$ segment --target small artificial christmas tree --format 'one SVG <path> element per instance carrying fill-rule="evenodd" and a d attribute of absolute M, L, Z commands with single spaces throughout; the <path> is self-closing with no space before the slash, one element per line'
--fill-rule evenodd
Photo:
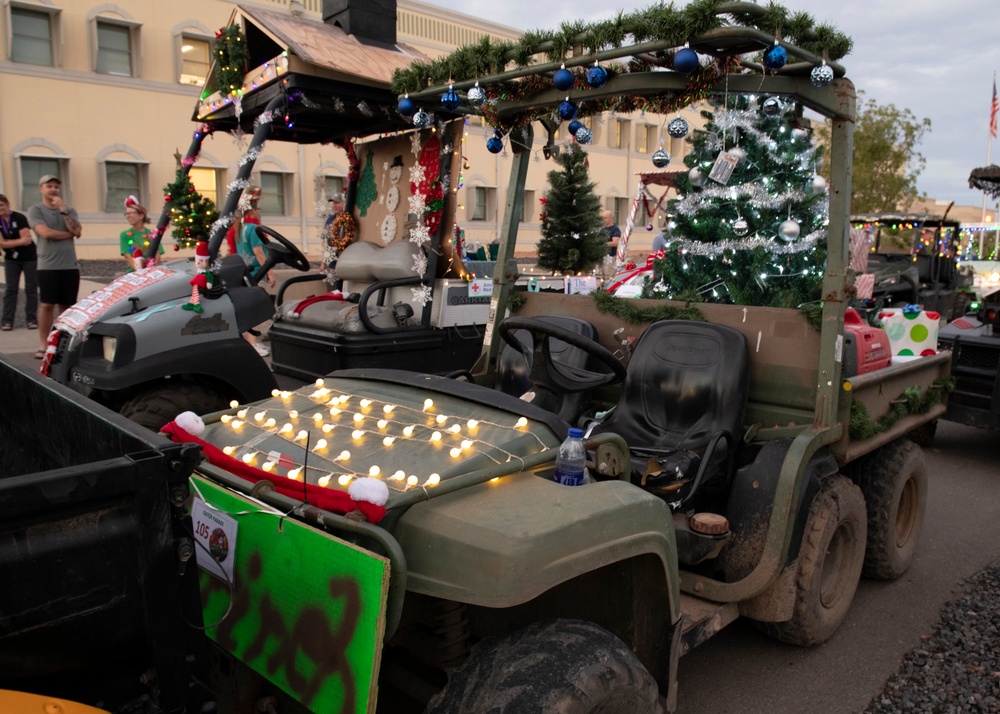
<path fill-rule="evenodd" d="M 701 112 L 708 124 L 690 140 L 694 148 L 684 159 L 690 171 L 677 177 L 678 198 L 669 204 L 671 244 L 664 258 L 654 262 L 655 277 L 647 283 L 646 296 L 776 307 L 797 307 L 819 299 L 825 261 L 828 208 L 825 182 L 815 172 L 819 152 L 809 131 L 792 127 L 789 122 L 794 109 L 776 99 L 752 100 L 745 96 L 729 97 L 717 113 Z M 716 170 L 734 165 L 728 178 Z"/>
<path fill-rule="evenodd" d="M 537 247 L 539 267 L 565 273 L 579 273 L 589 271 L 607 256 L 607 236 L 603 228 L 600 199 L 594 191 L 595 184 L 589 180 L 589 172 L 586 164 L 587 156 L 577 145 L 573 144 L 556 156 L 556 161 L 563 169 L 549 172 L 548 181 L 551 188 L 546 198 L 545 210 L 541 223 L 542 238 Z"/>
<path fill-rule="evenodd" d="M 214 202 L 199 194 L 182 168 L 178 168 L 175 180 L 164 188 L 164 200 L 169 205 L 170 220 L 174 227 L 172 234 L 179 248 L 190 248 L 196 246 L 199 241 L 208 241 L 212 227 L 218 216 Z"/>

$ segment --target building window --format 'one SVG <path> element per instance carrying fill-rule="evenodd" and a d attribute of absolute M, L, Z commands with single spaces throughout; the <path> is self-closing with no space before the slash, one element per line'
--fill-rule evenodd
<path fill-rule="evenodd" d="M 609 148 L 628 149 L 629 144 L 630 120 L 624 119 L 614 119 L 609 136 Z"/>
<path fill-rule="evenodd" d="M 178 83 L 199 86 L 203 86 L 208 75 L 211 53 L 211 42 L 207 39 L 184 34 L 180 39 L 180 69 L 178 79 Z"/>
<path fill-rule="evenodd" d="M 277 172 L 269 172 L 261 171 L 260 178 L 261 195 L 259 205 L 263 215 L 286 215 L 286 199 L 285 174 Z"/>
<path fill-rule="evenodd" d="M 104 211 L 110 213 L 115 213 L 123 210 L 125 201 L 130 195 L 135 196 L 141 200 L 142 193 L 141 184 L 142 164 L 109 161 L 104 163 L 105 169 L 106 193 Z"/>
<path fill-rule="evenodd" d="M 10 10 L 11 42 L 11 61 L 46 66 L 54 66 L 53 49 L 53 15 L 47 12 L 12 6 Z"/>
<path fill-rule="evenodd" d="M 62 178 L 68 175 L 63 160 L 52 157 L 33 157 L 21 156 L 20 161 L 21 186 L 20 205 L 23 210 L 41 201 L 41 195 L 39 191 L 38 182 L 43 175 L 52 175 Z M 66 199 L 67 195 L 64 185 L 62 196 Z"/>
<path fill-rule="evenodd" d="M 660 148 L 660 139 L 658 129 L 655 125 L 647 124 L 639 124 L 636 129 L 636 148 L 639 153 L 651 153 Z"/>
<path fill-rule="evenodd" d="M 614 224 L 620 227 L 624 226 L 628 217 L 631 205 L 631 199 L 627 198 L 616 198 L 611 200 L 611 205 L 610 210 L 612 210 Z"/>
<path fill-rule="evenodd" d="M 520 212 L 518 216 L 518 222 L 523 223 L 532 222 L 534 215 L 535 192 L 532 190 L 525 190 L 523 193 L 523 199 Z"/>
<path fill-rule="evenodd" d="M 345 177 L 341 176 L 323 176 L 324 184 L 325 196 L 327 200 L 334 195 L 339 193 L 342 194 L 345 189 Z"/>
<path fill-rule="evenodd" d="M 121 76 L 134 76 L 133 57 L 133 39 L 138 28 L 112 22 L 97 20 L 96 25 L 97 55 L 95 69 L 99 73 Z"/>
<path fill-rule="evenodd" d="M 484 221 L 493 220 L 495 215 L 496 199 L 496 189 L 487 187 L 472 187 L 469 191 L 468 205 L 466 209 L 470 221 Z"/>
<path fill-rule="evenodd" d="M 197 192 L 214 203 L 218 208 L 219 173 L 217 169 L 197 167 L 190 167 L 188 175 L 189 179 L 194 186 Z"/>

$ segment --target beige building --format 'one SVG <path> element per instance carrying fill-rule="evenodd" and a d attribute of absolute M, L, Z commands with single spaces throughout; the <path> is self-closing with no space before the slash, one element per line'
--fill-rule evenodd
<path fill-rule="evenodd" d="M 235 4 L 226 0 L 119 0 L 110 4 L 91 0 L 7 0 L 2 4 L 3 54 L 0 63 L 4 100 L 0 105 L 0 187 L 19 211 L 39 201 L 37 178 L 48 173 L 62 177 L 66 200 L 78 210 L 85 229 L 77 248 L 80 258 L 117 258 L 119 235 L 124 228 L 123 202 L 132 193 L 157 216 L 163 204 L 163 187 L 174 179 L 177 163 L 198 125 L 191 120 L 209 68 L 214 35 L 230 18 Z M 251 177 L 263 190 L 262 206 L 265 222 L 318 258 L 324 195 L 340 188 L 348 169 L 345 153 L 335 146 L 270 142 L 263 147 Z M 666 136 L 664 116 L 639 114 L 588 118 L 595 137 L 589 147 L 591 177 L 623 227 L 637 186 L 636 171 L 654 170 L 649 156 L 662 144 L 674 157 L 671 167 L 680 166 L 684 143 Z M 467 128 L 463 152 L 467 162 L 458 218 L 470 243 L 486 244 L 498 237 L 511 158 L 510 151 L 491 155 L 484 146 L 492 131 L 473 118 Z M 435 58 L 485 35 L 514 39 L 520 31 L 411 0 L 397 1 L 397 39 Z M 218 202 L 235 176 L 244 138 L 220 133 L 207 139 L 189 176 L 202 193 Z M 542 158 L 543 138 L 537 130 L 528 178 L 520 234 L 520 248 L 529 254 L 539 235 L 539 202 L 554 164 Z M 258 0 L 257 7 L 298 12 L 321 21 L 323 0 Z M 639 214 L 630 253 L 647 250 L 655 233 L 644 228 L 653 219 Z M 696 111 L 685 110 L 684 115 L 692 124 L 698 119 Z M 165 244 L 169 253 L 174 243 L 168 235 Z M 654 205 L 663 191 L 654 191 Z"/>

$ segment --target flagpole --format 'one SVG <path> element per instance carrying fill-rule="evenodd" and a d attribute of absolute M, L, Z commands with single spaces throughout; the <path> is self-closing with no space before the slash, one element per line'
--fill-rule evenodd
<path fill-rule="evenodd" d="M 986 166 L 991 166 L 991 152 L 992 140 L 994 132 L 994 126 L 995 116 L 993 113 L 997 102 L 996 87 L 996 79 L 997 73 L 995 69 L 993 77 L 993 97 L 991 101 L 991 123 L 988 132 L 987 157 Z M 986 223 L 986 209 L 987 197 L 985 191 L 983 197 L 981 222 Z"/>

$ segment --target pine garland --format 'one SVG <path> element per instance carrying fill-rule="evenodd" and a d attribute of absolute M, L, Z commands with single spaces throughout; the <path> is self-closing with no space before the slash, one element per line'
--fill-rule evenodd
<path fill-rule="evenodd" d="M 849 435 L 852 441 L 864 441 L 888 430 L 904 417 L 913 414 L 924 414 L 941 401 L 942 394 L 951 391 L 955 385 L 955 380 L 950 377 L 935 382 L 922 394 L 917 386 L 908 388 L 893 402 L 888 412 L 874 421 L 871 420 L 868 410 L 865 404 L 858 400 L 852 401 L 849 426 Z"/>
<path fill-rule="evenodd" d="M 239 25 L 234 24 L 220 29 L 216 34 L 215 55 L 216 53 L 215 76 L 219 89 L 223 95 L 231 95 L 241 90 L 246 72 L 249 58 L 249 49 L 245 38 Z"/>
<path fill-rule="evenodd" d="M 683 8 L 660 4 L 629 13 L 621 13 L 609 20 L 588 24 L 581 22 L 565 23 L 557 30 L 537 30 L 524 33 L 516 42 L 495 40 L 485 37 L 478 43 L 462 47 L 451 54 L 428 63 L 415 63 L 408 69 L 395 71 L 391 88 L 397 93 L 415 92 L 430 86 L 445 85 L 449 80 L 464 81 L 502 72 L 513 66 L 518 69 L 530 66 L 537 54 L 545 54 L 550 61 L 562 60 L 578 45 L 591 55 L 606 49 L 655 40 L 663 40 L 679 47 L 711 30 L 726 26 L 751 27 L 767 33 L 780 34 L 784 40 L 812 53 L 835 61 L 847 55 L 852 49 L 852 40 L 829 25 L 817 25 L 808 13 L 791 11 L 772 1 L 764 14 L 731 12 L 720 16 L 718 7 L 729 4 L 723 0 L 695 0 Z"/>
<path fill-rule="evenodd" d="M 634 300 L 625 298 L 618 298 L 603 290 L 598 290 L 592 293 L 595 306 L 598 311 L 610 315 L 626 323 L 633 324 L 650 323 L 665 319 L 674 319 L 698 321 L 707 321 L 703 314 L 688 302 L 682 307 L 677 307 L 673 305 L 663 304 L 645 308 L 639 307 Z"/>

